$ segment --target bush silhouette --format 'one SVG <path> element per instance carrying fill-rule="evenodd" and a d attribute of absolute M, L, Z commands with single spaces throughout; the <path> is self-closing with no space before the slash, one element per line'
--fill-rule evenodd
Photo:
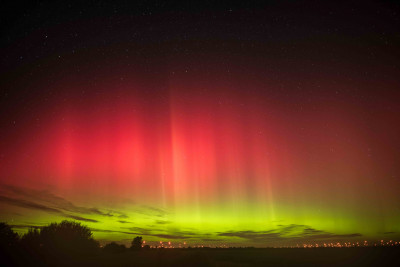
<path fill-rule="evenodd" d="M 99 247 L 99 243 L 93 239 L 91 230 L 88 227 L 84 226 L 77 222 L 64 220 L 60 223 L 53 223 L 41 229 L 38 240 L 41 242 L 40 245 L 46 253 L 52 253 L 83 254 L 92 253 L 96 251 Z M 33 237 L 37 234 L 36 233 L 29 234 Z"/>
<path fill-rule="evenodd" d="M 131 245 L 131 249 L 136 250 L 138 250 L 142 248 L 142 237 L 140 236 L 135 237 L 132 241 Z"/>
<path fill-rule="evenodd" d="M 15 248 L 18 243 L 19 237 L 17 233 L 15 233 L 7 223 L 1 222 L 0 225 L 0 250 L 5 252 L 11 250 Z"/>
<path fill-rule="evenodd" d="M 121 244 L 118 244 L 114 242 L 112 242 L 110 243 L 105 245 L 103 249 L 105 252 L 110 253 L 120 253 L 125 252 L 126 248 L 125 245 Z"/>

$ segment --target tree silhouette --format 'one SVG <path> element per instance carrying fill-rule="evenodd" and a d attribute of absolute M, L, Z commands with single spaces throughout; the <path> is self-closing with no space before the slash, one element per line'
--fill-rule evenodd
<path fill-rule="evenodd" d="M 13 231 L 10 226 L 6 223 L 1 222 L 0 225 L 0 265 L 3 266 L 3 264 L 15 265 L 16 261 L 15 260 L 17 254 L 16 254 L 18 246 L 18 242 L 19 238 L 18 234 Z"/>
<path fill-rule="evenodd" d="M 32 253 L 36 253 L 39 252 L 40 248 L 42 243 L 39 229 L 35 228 L 30 228 L 27 233 L 25 233 L 22 237 L 20 241 L 21 247 L 28 251 Z"/>
<path fill-rule="evenodd" d="M 81 254 L 90 253 L 96 251 L 99 246 L 99 243 L 93 239 L 91 230 L 88 227 L 84 226 L 77 222 L 64 220 L 60 223 L 53 223 L 41 229 L 40 234 L 40 238 L 41 244 L 46 252 L 55 253 L 68 253 Z"/>
<path fill-rule="evenodd" d="M 131 249 L 138 250 L 142 248 L 142 242 L 143 244 L 142 237 L 140 236 L 135 237 L 132 241 L 131 245 Z"/>
<path fill-rule="evenodd" d="M 18 234 L 14 232 L 11 228 L 7 223 L 1 222 L 0 225 L 0 248 L 2 251 L 6 251 L 12 249 L 17 245 L 19 238 Z"/>

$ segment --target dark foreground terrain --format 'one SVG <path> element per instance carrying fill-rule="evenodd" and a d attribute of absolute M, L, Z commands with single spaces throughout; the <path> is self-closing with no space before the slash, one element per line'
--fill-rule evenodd
<path fill-rule="evenodd" d="M 10 255 L 2 258 L 1 266 L 118 266 L 400 266 L 400 249 L 387 247 L 376 248 L 343 248 L 277 249 L 270 248 L 266 249 L 245 248 L 217 249 L 203 248 L 205 249 L 153 249 L 137 251 L 129 251 L 118 253 L 112 253 L 100 252 L 90 255 L 73 256 L 69 255 L 48 256 Z"/>

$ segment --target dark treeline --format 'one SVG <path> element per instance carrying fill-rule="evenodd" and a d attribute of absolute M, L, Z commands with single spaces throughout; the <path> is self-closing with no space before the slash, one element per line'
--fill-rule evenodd
<path fill-rule="evenodd" d="M 400 266 L 399 247 L 332 248 L 289 249 L 259 248 L 237 248 L 215 249 L 208 248 L 198 249 L 152 249 L 148 246 L 143 246 L 142 237 L 138 236 L 133 239 L 130 247 L 112 242 L 101 247 L 98 241 L 94 240 L 91 230 L 85 226 L 73 221 L 63 221 L 59 223 L 52 223 L 40 229 L 32 227 L 28 232 L 21 236 L 14 232 L 10 226 L 5 223 L 0 223 L 0 266 L 126 266 L 242 266 L 386 266 Z"/>
<path fill-rule="evenodd" d="M 59 223 L 52 223 L 42 228 L 30 228 L 27 233 L 21 236 L 14 232 L 10 226 L 6 223 L 0 222 L 0 251 L 1 261 L 0 266 L 15 266 L 28 264 L 31 265 L 63 265 L 67 262 L 59 262 L 59 259 L 92 257 L 102 252 L 107 253 L 118 253 L 133 250 L 148 249 L 150 246 L 142 246 L 142 237 L 138 236 L 133 239 L 129 249 L 124 245 L 112 242 L 101 248 L 99 242 L 94 239 L 91 230 L 78 222 L 65 220 Z"/>

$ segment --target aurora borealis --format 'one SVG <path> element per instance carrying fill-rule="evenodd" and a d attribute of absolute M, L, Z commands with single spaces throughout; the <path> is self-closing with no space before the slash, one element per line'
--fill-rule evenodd
<path fill-rule="evenodd" d="M 258 247 L 319 242 L 400 239 L 399 153 L 400 117 L 398 15 L 389 4 L 367 3 L 362 6 L 320 6 L 321 15 L 313 14 L 304 4 L 292 4 L 251 9 L 240 7 L 193 10 L 189 8 L 174 13 L 166 7 L 138 7 L 113 11 L 108 6 L 68 7 L 64 17 L 56 13 L 58 7 L 49 5 L 27 8 L 24 18 L 13 18 L 2 42 L 0 156 L 0 221 L 6 221 L 22 234 L 29 228 L 67 219 L 77 220 L 89 226 L 98 240 L 128 242 L 138 234 L 149 242 L 170 241 L 174 243 L 250 246 Z M 36 14 L 42 14 L 43 21 L 34 20 Z"/>

